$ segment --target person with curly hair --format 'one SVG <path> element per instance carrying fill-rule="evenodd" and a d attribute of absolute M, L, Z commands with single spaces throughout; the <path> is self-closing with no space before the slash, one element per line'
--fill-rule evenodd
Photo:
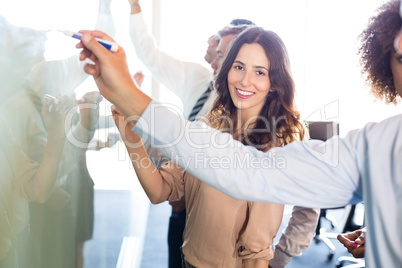
<path fill-rule="evenodd" d="M 159 172 L 155 172 L 155 167 L 144 165 L 144 161 L 150 163 L 144 147 L 139 145 L 140 137 L 132 131 L 132 124 L 126 124 L 121 120 L 119 111 L 114 111 L 114 117 L 124 140 L 138 178 L 152 203 L 160 203 L 166 201 L 175 202 L 185 199 L 187 215 L 182 247 L 184 267 L 268 267 L 268 262 L 274 255 L 273 242 L 282 221 L 283 205 L 236 200 L 210 187 L 182 168 L 170 161 L 159 168 Z M 211 113 L 204 118 L 204 122 L 242 142 L 263 151 L 304 138 L 304 129 L 299 119 L 299 114 L 295 105 L 295 88 L 291 73 L 286 47 L 277 34 L 257 27 L 248 28 L 236 38 L 222 65 L 215 81 L 215 86 L 218 96 L 214 103 Z"/>
<path fill-rule="evenodd" d="M 361 46 L 359 47 L 360 61 L 362 69 L 362 74 L 373 95 L 378 99 L 382 100 L 386 103 L 399 104 L 402 93 L 402 54 L 394 48 L 395 41 L 402 25 L 402 20 L 400 14 L 400 0 L 393 0 L 383 4 L 378 10 L 377 14 L 370 18 L 368 26 L 360 35 Z M 355 258 L 363 258 L 365 255 L 365 243 L 366 229 L 365 227 L 349 233 L 339 234 L 337 238 Z"/>
<path fill-rule="evenodd" d="M 394 41 L 402 25 L 402 20 L 399 12 L 400 0 L 393 0 L 385 3 L 379 8 L 376 15 L 370 18 L 367 28 L 361 33 L 360 37 L 361 45 L 359 49 L 360 61 L 363 75 L 367 84 L 370 88 L 373 96 L 387 103 L 397 104 L 400 100 L 400 96 L 394 83 L 394 77 L 395 69 L 401 56 L 394 48 Z"/>

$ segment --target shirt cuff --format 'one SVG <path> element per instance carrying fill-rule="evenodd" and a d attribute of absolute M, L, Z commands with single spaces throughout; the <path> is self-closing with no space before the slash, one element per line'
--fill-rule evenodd
<path fill-rule="evenodd" d="M 292 259 L 292 256 L 290 256 L 278 248 L 276 248 L 274 253 L 274 257 L 273 259 L 269 261 L 269 265 L 273 268 L 282 268 L 286 266 Z"/>

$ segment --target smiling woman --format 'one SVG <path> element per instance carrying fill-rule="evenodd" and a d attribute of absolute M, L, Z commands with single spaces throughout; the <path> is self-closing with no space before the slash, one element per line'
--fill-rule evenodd
<path fill-rule="evenodd" d="M 254 146 L 262 151 L 274 146 L 282 146 L 294 140 L 302 140 L 304 136 L 304 130 L 299 121 L 300 117 L 295 105 L 295 88 L 290 69 L 290 65 L 286 47 L 278 35 L 271 31 L 263 31 L 262 28 L 255 27 L 246 30 L 235 39 L 217 75 L 215 83 L 218 95 L 208 119 L 212 126 L 219 129 L 228 129 L 233 136 L 246 144 Z"/>
<path fill-rule="evenodd" d="M 251 116 L 257 116 L 263 107 L 267 96 L 272 89 L 271 88 L 269 73 L 270 66 L 268 58 L 265 55 L 264 49 L 259 44 L 245 44 L 239 51 L 239 52 L 228 75 L 228 80 L 230 95 L 236 108 L 241 109 L 242 111 L 242 116 Z"/>

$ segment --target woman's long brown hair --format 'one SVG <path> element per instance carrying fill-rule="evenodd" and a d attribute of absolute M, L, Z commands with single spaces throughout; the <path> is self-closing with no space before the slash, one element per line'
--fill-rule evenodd
<path fill-rule="evenodd" d="M 302 140 L 305 134 L 303 126 L 300 121 L 300 114 L 297 109 L 294 101 L 295 93 L 295 88 L 292 76 L 290 70 L 289 60 L 286 48 L 279 36 L 271 31 L 267 31 L 259 27 L 249 27 L 236 38 L 216 77 L 215 85 L 218 95 L 210 114 L 206 118 L 211 126 L 225 132 L 233 134 L 237 126 L 237 109 L 232 100 L 229 92 L 228 83 L 228 74 L 237 55 L 241 47 L 245 44 L 259 44 L 263 48 L 270 63 L 269 74 L 271 85 L 273 91 L 268 94 L 264 105 L 257 119 L 253 121 L 249 128 L 237 137 L 243 144 L 253 146 L 264 151 L 275 146 L 282 146 L 296 140 Z"/>

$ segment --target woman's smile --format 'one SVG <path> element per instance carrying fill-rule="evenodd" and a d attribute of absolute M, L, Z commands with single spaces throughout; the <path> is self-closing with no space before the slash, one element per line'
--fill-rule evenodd
<path fill-rule="evenodd" d="M 236 88 L 236 93 L 239 98 L 243 99 L 247 99 L 251 97 L 256 93 L 254 92 L 242 90 L 238 88 Z"/>

